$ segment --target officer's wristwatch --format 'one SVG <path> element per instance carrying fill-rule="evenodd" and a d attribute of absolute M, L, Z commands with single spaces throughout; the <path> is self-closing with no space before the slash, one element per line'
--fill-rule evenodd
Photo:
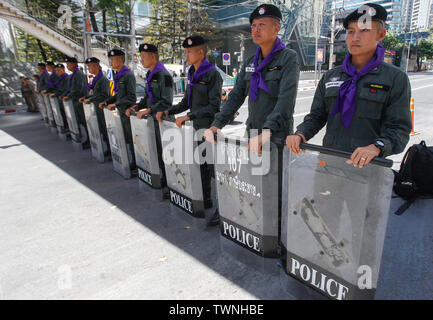
<path fill-rule="evenodd" d="M 374 143 L 374 146 L 378 148 L 378 150 L 379 148 L 381 152 L 379 153 L 382 154 L 383 152 L 383 150 L 385 146 L 385 144 L 382 140 L 378 139 L 376 139 Z"/>

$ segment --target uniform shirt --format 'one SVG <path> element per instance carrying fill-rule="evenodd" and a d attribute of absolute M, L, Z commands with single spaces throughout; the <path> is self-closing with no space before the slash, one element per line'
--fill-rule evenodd
<path fill-rule="evenodd" d="M 47 90 L 47 92 L 52 93 L 53 93 L 58 97 L 67 95 L 69 91 L 69 77 L 66 77 L 62 79 L 59 84 L 58 87 L 54 87 Z"/>
<path fill-rule="evenodd" d="M 215 115 L 219 110 L 221 102 L 221 95 L 223 79 L 216 69 L 212 69 L 199 80 L 197 84 L 192 87 L 191 96 L 191 107 L 188 106 L 188 101 L 189 83 L 188 85 L 183 99 L 176 105 L 169 109 L 169 114 L 177 114 L 185 111 L 189 108 L 190 112 L 187 114 L 193 122 L 193 126 L 196 130 L 210 127 L 210 125 L 213 121 Z"/>
<path fill-rule="evenodd" d="M 93 91 L 90 91 L 86 97 L 88 99 L 92 102 L 93 102 L 95 106 L 99 106 L 99 103 L 106 101 L 110 96 L 110 90 L 109 81 L 103 74 L 97 81 L 93 89 Z"/>
<path fill-rule="evenodd" d="M 169 109 L 172 105 L 173 99 L 173 80 L 170 74 L 167 70 L 163 70 L 155 74 L 154 74 L 151 80 L 151 89 L 152 93 L 155 103 L 152 102 L 148 96 L 146 90 L 144 98 L 137 104 L 139 109 L 147 108 L 151 108 L 153 114 L 162 111 Z"/>
<path fill-rule="evenodd" d="M 49 75 L 47 71 L 46 73 L 44 73 L 40 74 L 39 78 L 39 82 L 37 82 L 37 91 L 48 90 L 49 88 L 48 81 Z"/>
<path fill-rule="evenodd" d="M 86 76 L 82 71 L 78 70 L 72 79 L 71 87 L 70 90 L 67 95 L 74 103 L 78 102 L 79 98 L 83 97 L 87 95 L 87 80 Z"/>
<path fill-rule="evenodd" d="M 49 81 L 50 80 L 52 84 L 56 83 L 59 78 L 59 76 L 57 75 L 58 74 L 53 72 L 49 77 Z M 51 86 L 49 82 L 47 83 L 49 88 L 53 88 L 53 86 Z"/>
<path fill-rule="evenodd" d="M 248 100 L 248 118 L 246 122 L 247 130 L 254 129 L 258 129 L 259 133 L 265 128 L 272 130 L 272 139 L 284 139 L 287 135 L 293 131 L 293 115 L 296 99 L 299 76 L 299 65 L 296 52 L 290 49 L 286 48 L 277 53 L 273 60 L 261 71 L 262 76 L 269 90 L 269 93 L 261 89 L 258 89 L 258 95 L 255 101 Z M 222 129 L 233 117 L 235 113 L 241 106 L 249 95 L 251 75 L 254 70 L 254 56 L 252 56 L 246 62 L 242 68 L 235 85 L 221 111 L 215 116 L 215 120 L 212 125 Z M 258 64 L 263 60 L 262 56 Z"/>
<path fill-rule="evenodd" d="M 115 104 L 118 109 L 119 107 L 122 111 L 122 113 L 131 106 L 136 103 L 136 80 L 134 75 L 132 72 L 128 72 L 119 79 L 119 83 L 118 92 L 115 96 L 108 98 L 107 104 Z"/>
<path fill-rule="evenodd" d="M 322 78 L 316 90 L 310 113 L 296 129 L 304 134 L 307 140 L 311 138 L 322 128 L 327 124 L 326 132 L 323 142 L 323 146 L 338 149 L 343 151 L 352 152 L 358 147 L 364 147 L 374 143 L 376 139 L 383 140 L 385 146 L 381 155 L 384 157 L 402 152 L 409 140 L 409 134 L 412 128 L 410 110 L 411 87 L 408 76 L 398 68 L 383 62 L 380 66 L 360 79 L 357 84 L 356 101 L 356 110 L 350 126 L 347 131 L 342 122 L 340 112 L 333 116 L 329 116 L 336 105 L 337 98 L 341 84 L 350 77 L 343 71 L 341 65 L 327 72 Z"/>
<path fill-rule="evenodd" d="M 32 94 L 34 90 L 34 87 L 32 83 L 30 82 L 24 81 L 21 85 L 21 90 L 23 94 Z"/>

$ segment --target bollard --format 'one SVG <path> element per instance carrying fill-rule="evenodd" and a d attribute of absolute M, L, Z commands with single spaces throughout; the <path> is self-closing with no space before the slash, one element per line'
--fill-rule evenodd
<path fill-rule="evenodd" d="M 411 136 L 417 135 L 421 133 L 417 132 L 415 132 L 414 129 L 414 98 L 411 98 L 410 103 L 410 108 L 412 124 L 412 129 L 410 135 Z"/>

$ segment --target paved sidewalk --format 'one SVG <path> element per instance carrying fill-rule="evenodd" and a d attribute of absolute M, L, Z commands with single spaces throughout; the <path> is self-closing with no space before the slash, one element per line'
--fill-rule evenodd
<path fill-rule="evenodd" d="M 242 299 L 296 299 L 281 287 L 279 275 L 265 275 L 233 259 L 221 251 L 218 227 L 199 230 L 171 214 L 168 202 L 150 201 L 151 193 L 139 193 L 137 179 L 125 180 L 113 171 L 111 163 L 99 164 L 91 158 L 90 151 L 74 151 L 70 142 L 62 142 L 45 127 L 38 114 L 21 114 L 0 116 L 0 299 Z M 414 204 L 412 208 L 402 216 L 390 215 L 380 278 L 376 298 L 381 299 L 433 299 L 433 200 L 423 200 Z M 394 198 L 391 209 L 397 208 L 401 201 Z"/>

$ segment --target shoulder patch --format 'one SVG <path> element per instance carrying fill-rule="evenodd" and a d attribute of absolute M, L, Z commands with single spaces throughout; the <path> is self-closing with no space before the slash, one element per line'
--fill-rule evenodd
<path fill-rule="evenodd" d="M 380 90 L 389 91 L 390 87 L 386 85 L 375 83 L 367 83 L 363 86 L 366 88 L 372 89 L 375 90 Z"/>
<path fill-rule="evenodd" d="M 171 76 L 167 75 L 164 76 L 165 86 L 171 88 L 173 87 L 173 80 Z"/>
<path fill-rule="evenodd" d="M 273 66 L 275 67 L 270 67 L 269 66 L 268 71 L 272 71 L 281 70 L 282 68 L 282 66 Z"/>

